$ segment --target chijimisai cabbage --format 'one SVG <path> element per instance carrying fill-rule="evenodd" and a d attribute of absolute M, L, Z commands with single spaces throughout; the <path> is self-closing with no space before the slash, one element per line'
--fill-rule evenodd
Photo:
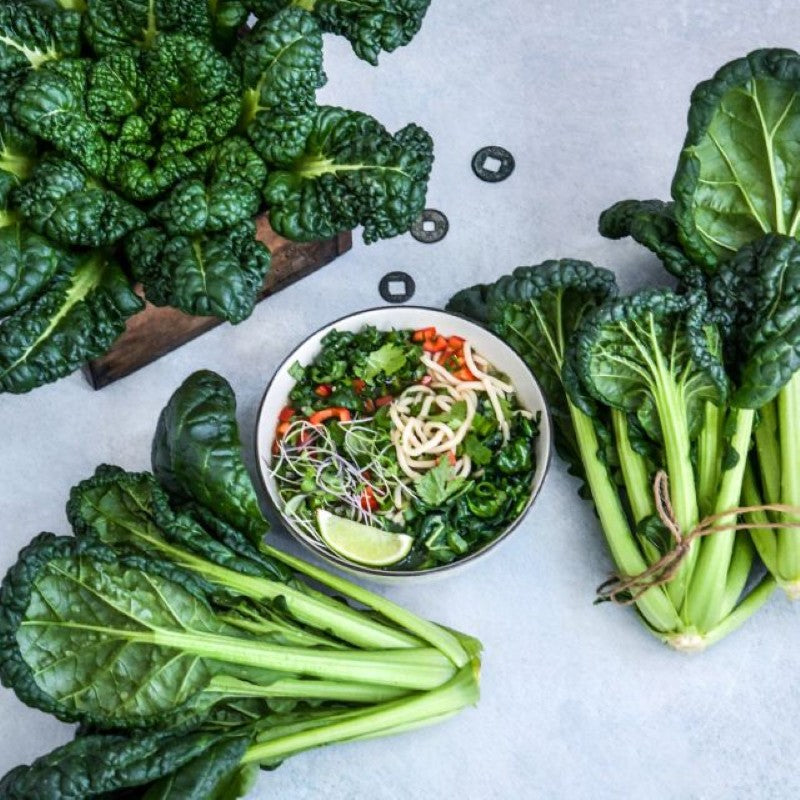
<path fill-rule="evenodd" d="M 262 543 L 267 528 L 242 459 L 232 389 L 220 376 L 204 371 L 188 378 L 163 411 L 153 444 L 153 473 L 132 473 L 106 465 L 72 489 L 67 510 L 74 537 L 41 534 L 22 552 L 0 587 L 0 678 L 27 704 L 83 726 L 77 739 L 28 765 L 14 769 L 0 781 L 0 797 L 58 800 L 111 796 L 134 787 L 148 797 L 198 798 L 245 796 L 259 766 L 272 768 L 291 755 L 322 745 L 386 735 L 439 721 L 478 701 L 479 642 L 429 622 L 364 589 Z M 336 598 L 311 587 L 309 581 L 337 592 Z"/>
<path fill-rule="evenodd" d="M 367 114 L 317 106 L 316 92 L 324 83 L 323 30 L 347 35 L 359 55 L 375 63 L 379 52 L 407 44 L 422 24 L 428 1 L 372 0 L 354 5 L 330 0 L 315 3 L 163 0 L 98 0 L 25 2 L 12 0 L 0 7 L 0 231 L 1 266 L 0 288 L 0 390 L 20 392 L 67 374 L 83 361 L 105 352 L 139 303 L 110 303 L 83 314 L 103 327 L 96 335 L 63 322 L 70 313 L 80 314 L 85 295 L 76 291 L 68 312 L 61 303 L 37 302 L 72 277 L 75 263 L 115 262 L 131 289 L 139 283 L 150 302 L 238 323 L 250 316 L 270 265 L 270 253 L 255 237 L 255 217 L 266 210 L 277 233 L 298 241 L 320 240 L 363 225 L 367 243 L 404 233 L 422 210 L 433 158 L 431 137 L 414 124 L 393 135 Z M 244 27 L 253 10 L 259 16 L 252 30 Z M 25 339 L 15 333 L 22 326 L 30 333 Z M 37 352 L 47 350 L 46 365 Z"/>
<path fill-rule="evenodd" d="M 687 136 L 673 183 L 673 202 L 623 200 L 603 214 L 600 224 L 601 232 L 614 238 L 629 235 L 656 253 L 670 271 L 679 276 L 684 284 L 707 286 L 712 302 L 723 319 L 724 350 L 729 371 L 734 377 L 733 405 L 755 412 L 753 444 L 745 473 L 743 500 L 748 505 L 773 504 L 800 507 L 800 308 L 798 294 L 797 239 L 800 234 L 800 161 L 796 146 L 800 122 L 800 109 L 795 101 L 800 87 L 800 55 L 791 50 L 761 50 L 723 66 L 712 79 L 700 84 L 693 93 Z M 761 558 L 782 587 L 794 598 L 800 594 L 800 532 L 793 530 L 761 530 L 752 533 Z M 790 513 L 759 513 L 751 517 L 752 522 L 790 523 L 800 521 Z"/>
<path fill-rule="evenodd" d="M 729 405 L 729 382 L 722 363 L 720 331 L 701 292 L 679 295 L 667 290 L 653 290 L 618 299 L 612 274 L 584 262 L 562 261 L 521 268 L 490 286 L 473 287 L 453 297 L 449 307 L 482 321 L 516 348 L 542 381 L 550 403 L 556 411 L 557 440 L 574 473 L 582 477 L 593 500 L 615 565 L 621 576 L 638 576 L 676 546 L 656 513 L 652 483 L 657 472 L 666 472 L 677 525 L 687 534 L 706 515 L 738 506 L 754 414 Z M 677 574 L 665 585 L 654 586 L 636 598 L 635 606 L 652 633 L 679 650 L 703 649 L 737 627 L 766 600 L 775 584 L 766 579 L 746 593 L 754 553 L 749 538 L 728 534 L 694 541 Z"/>

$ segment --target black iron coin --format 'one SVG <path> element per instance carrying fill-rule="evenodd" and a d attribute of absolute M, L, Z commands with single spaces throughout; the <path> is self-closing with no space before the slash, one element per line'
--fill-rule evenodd
<path fill-rule="evenodd" d="M 400 271 L 387 273 L 381 280 L 379 286 L 379 291 L 384 300 L 389 303 L 395 304 L 399 304 L 407 302 L 414 296 L 416 288 L 415 282 L 411 276 L 404 272 Z"/>
<path fill-rule="evenodd" d="M 435 209 L 426 209 L 411 226 L 410 232 L 413 238 L 422 243 L 429 244 L 436 243 L 442 240 L 447 234 L 449 230 L 449 222 L 446 216 L 441 212 Z"/>
<path fill-rule="evenodd" d="M 515 159 L 509 151 L 499 146 L 489 146 L 481 149 L 474 156 L 472 162 L 472 169 L 476 176 L 485 182 L 499 182 L 508 178 L 515 169 Z"/>

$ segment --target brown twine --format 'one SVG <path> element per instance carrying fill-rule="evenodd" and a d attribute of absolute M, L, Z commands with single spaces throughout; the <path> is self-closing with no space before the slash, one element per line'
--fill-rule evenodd
<path fill-rule="evenodd" d="M 609 601 L 621 605 L 633 605 L 648 590 L 669 583 L 676 575 L 695 540 L 715 533 L 748 531 L 755 528 L 766 529 L 800 529 L 800 522 L 733 522 L 720 525 L 718 521 L 731 517 L 735 519 L 742 515 L 760 512 L 782 513 L 800 516 L 800 507 L 780 504 L 770 504 L 736 507 L 723 512 L 706 516 L 688 533 L 684 534 L 676 520 L 669 493 L 669 480 L 666 471 L 659 471 L 655 477 L 653 489 L 656 511 L 660 520 L 670 533 L 675 543 L 675 547 L 641 573 L 634 576 L 616 575 L 599 586 L 597 592 L 601 601 Z"/>

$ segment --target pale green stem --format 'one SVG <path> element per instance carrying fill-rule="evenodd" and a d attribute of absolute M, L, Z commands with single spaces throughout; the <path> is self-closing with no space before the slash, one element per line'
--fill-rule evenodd
<path fill-rule="evenodd" d="M 221 620 L 233 626 L 258 636 L 277 636 L 288 644 L 304 647 L 325 647 L 335 649 L 347 649 L 347 645 L 336 640 L 324 638 L 300 629 L 296 629 L 285 624 L 272 622 L 267 620 L 252 619 L 230 614 L 228 615 L 219 615 Z"/>
<path fill-rule="evenodd" d="M 244 755 L 243 764 L 252 763 L 272 764 L 293 754 L 313 748 L 337 742 L 358 740 L 410 729 L 426 722 L 438 720 L 477 702 L 479 694 L 477 680 L 472 667 L 468 665 L 460 670 L 448 683 L 434 690 L 409 698 L 388 703 L 366 710 L 347 719 L 302 731 L 265 742 L 253 744 Z"/>
<path fill-rule="evenodd" d="M 774 579 L 767 576 L 762 582 L 747 595 L 737 607 L 716 626 L 705 635 L 705 639 L 708 646 L 713 645 L 738 628 L 766 603 L 776 587 Z"/>
<path fill-rule="evenodd" d="M 637 525 L 643 520 L 655 513 L 652 483 L 645 458 L 633 449 L 630 440 L 626 413 L 612 408 L 612 421 L 619 461 L 627 494 L 634 520 Z M 650 564 L 661 556 L 655 545 L 643 537 L 639 537 L 639 542 Z"/>
<path fill-rule="evenodd" d="M 778 578 L 778 549 L 776 531 L 772 529 L 759 527 L 753 527 L 749 531 L 761 559 L 769 572 Z M 743 481 L 742 500 L 744 506 L 760 506 L 764 502 L 758 489 L 752 464 L 748 460 Z M 746 520 L 756 525 L 767 525 L 770 521 L 768 514 L 764 511 L 747 513 Z"/>
<path fill-rule="evenodd" d="M 738 534 L 733 531 L 719 531 L 705 537 L 699 549 L 699 555 L 688 593 L 685 610 L 685 619 L 690 619 L 694 627 L 701 632 L 708 632 L 721 622 L 734 539 Z M 737 463 L 723 473 L 714 511 L 719 515 L 740 505 L 742 486 L 755 413 L 749 409 L 734 409 L 730 412 L 735 415 L 735 431 L 729 446 L 738 454 Z M 720 519 L 716 524 L 721 526 L 736 523 L 737 515 L 729 515 Z M 683 529 L 686 534 L 691 529 Z"/>
<path fill-rule="evenodd" d="M 377 649 L 418 647 L 421 643 L 419 639 L 380 623 L 336 600 L 318 595 L 312 596 L 286 584 L 259 577 L 247 575 L 222 567 L 182 549 L 158 540 L 140 536 L 146 543 L 157 548 L 178 564 L 202 576 L 211 582 L 250 598 L 272 600 L 282 597 L 290 614 L 298 621 L 334 635 L 338 638 L 351 644 L 368 649 Z"/>
<path fill-rule="evenodd" d="M 254 684 L 229 676 L 215 676 L 210 682 L 207 691 L 227 697 L 294 698 L 305 700 L 326 700 L 342 702 L 370 704 L 390 701 L 406 695 L 407 691 L 396 687 L 332 681 L 289 678 L 278 680 L 266 685 Z"/>
<path fill-rule="evenodd" d="M 764 498 L 767 503 L 774 504 L 781 502 L 781 462 L 780 447 L 778 439 L 778 419 L 775 400 L 759 409 L 759 423 L 755 429 L 755 441 Z"/>
<path fill-rule="evenodd" d="M 778 395 L 778 407 L 781 459 L 781 503 L 795 507 L 800 507 L 800 370 L 791 379 Z M 779 574 L 784 581 L 794 583 L 800 580 L 800 530 L 784 530 L 778 536 L 778 554 Z M 782 515 L 785 522 L 800 522 L 800 515 L 787 515 Z"/>
<path fill-rule="evenodd" d="M 570 403 L 570 412 L 587 480 L 608 546 L 617 569 L 625 576 L 635 576 L 645 571 L 648 565 L 631 530 L 617 490 L 604 463 L 598 457 L 599 443 L 593 421 L 581 411 Z M 652 630 L 664 633 L 679 630 L 681 626 L 680 618 L 665 591 L 660 587 L 654 587 L 646 592 L 636 603 L 638 609 Z"/>
<path fill-rule="evenodd" d="M 752 539 L 745 533 L 741 533 L 735 537 L 733 548 L 720 615 L 720 620 L 732 613 L 740 599 L 750 577 L 755 551 Z"/>
<path fill-rule="evenodd" d="M 151 641 L 156 645 L 182 650 L 199 656 L 224 662 L 331 680 L 382 685 L 419 690 L 437 688 L 452 677 L 454 671 L 451 663 L 436 650 L 429 648 L 376 651 L 326 651 L 267 644 L 251 640 L 227 636 L 157 629 L 152 632 L 131 635 L 131 641 Z"/>
<path fill-rule="evenodd" d="M 691 455 L 689 429 L 685 400 L 669 373 L 664 373 L 659 391 L 654 394 L 662 431 L 671 502 L 676 521 L 681 531 L 688 532 L 696 526 L 699 516 L 696 487 Z M 684 623 L 690 625 L 690 619 L 685 612 L 686 595 L 699 550 L 695 542 L 667 587 L 667 591 L 675 607 L 679 609 Z"/>
<path fill-rule="evenodd" d="M 697 441 L 697 476 L 698 496 L 700 512 L 703 516 L 710 514 L 714 506 L 721 468 L 721 453 L 723 413 L 719 407 L 707 400 L 704 410 L 704 423 Z"/>
<path fill-rule="evenodd" d="M 348 580 L 332 574 L 323 569 L 314 566 L 268 545 L 261 545 L 262 552 L 288 566 L 297 572 L 304 575 L 337 592 L 378 612 L 386 619 L 400 626 L 441 651 L 456 667 L 462 667 L 470 661 L 469 656 L 456 636 L 436 624 L 423 619 L 400 606 L 377 594 Z"/>

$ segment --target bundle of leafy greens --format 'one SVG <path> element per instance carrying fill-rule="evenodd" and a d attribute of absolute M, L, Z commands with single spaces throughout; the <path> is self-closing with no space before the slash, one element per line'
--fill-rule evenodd
<path fill-rule="evenodd" d="M 800 337 L 800 198 L 796 180 L 800 167 L 795 141 L 800 117 L 795 101 L 800 89 L 800 56 L 787 50 L 764 50 L 727 65 L 695 90 L 689 115 L 689 131 L 673 182 L 673 202 L 625 200 L 605 211 L 600 218 L 600 232 L 611 238 L 631 237 L 654 252 L 679 282 L 677 290 L 650 290 L 619 299 L 612 274 L 584 262 L 564 261 L 523 268 L 489 286 L 476 286 L 453 297 L 450 307 L 484 322 L 516 347 L 543 383 L 553 410 L 559 449 L 593 500 L 617 570 L 625 578 L 649 573 L 653 580 L 628 596 L 653 634 L 680 650 L 702 649 L 737 627 L 765 602 L 777 582 L 795 597 L 800 585 L 800 531 L 789 527 L 800 520 Z M 710 535 L 690 539 L 677 570 L 667 573 L 652 570 L 678 549 L 674 531 L 689 536 L 706 518 L 713 518 Z M 668 478 L 670 518 L 659 513 L 654 481 L 661 472 Z M 745 521 L 752 526 L 748 535 L 728 528 Z M 766 504 L 774 507 L 742 514 L 737 509 Z M 769 571 L 766 577 L 757 568 L 756 549 Z"/>
<path fill-rule="evenodd" d="M 81 725 L 77 739 L 32 763 L 12 770 L 0 782 L 0 797 L 57 800 L 97 797 L 228 798 L 245 796 L 259 767 L 273 768 L 291 755 L 326 744 L 387 735 L 444 719 L 478 700 L 479 642 L 421 619 L 385 599 L 262 543 L 267 526 L 242 459 L 232 389 L 218 374 L 203 372 L 191 376 L 177 391 L 161 415 L 153 445 L 153 473 L 131 473 L 106 465 L 72 489 L 67 509 L 74 537 L 41 534 L 22 552 L 0 587 L 0 679 L 27 704 Z M 312 583 L 336 591 L 336 598 L 313 587 Z"/>
<path fill-rule="evenodd" d="M 270 263 L 269 251 L 255 239 L 255 217 L 266 209 L 275 231 L 298 242 L 324 239 L 363 225 L 366 243 L 404 233 L 422 210 L 433 158 L 431 137 L 413 123 L 393 135 L 368 114 L 317 105 L 316 92 L 326 81 L 323 65 L 323 30 L 347 36 L 360 56 L 376 64 L 379 52 L 407 44 L 421 26 L 429 1 L 369 0 L 356 4 L 335 0 L 265 2 L 261 0 L 122 2 L 115 0 L 8 0 L 0 12 L 0 391 L 24 392 L 70 373 L 84 361 L 106 351 L 124 328 L 126 319 L 143 308 L 138 283 L 150 302 L 238 323 L 250 316 Z M 252 11 L 258 16 L 253 28 L 244 27 Z"/>
<path fill-rule="evenodd" d="M 800 55 L 790 50 L 760 50 L 727 65 L 695 89 L 689 114 L 689 129 L 673 183 L 673 202 L 627 200 L 617 204 L 601 215 L 600 232 L 613 238 L 630 236 L 653 251 L 683 284 L 706 286 L 710 301 L 723 320 L 724 357 L 734 384 L 732 404 L 752 414 L 754 434 L 744 478 L 743 500 L 746 505 L 781 504 L 794 509 L 800 505 L 800 251 L 797 238 L 800 233 L 800 158 L 795 144 L 800 126 L 800 109 L 796 103 L 800 84 Z M 755 528 L 752 538 L 766 567 L 791 597 L 800 597 L 800 531 Z M 779 511 L 750 515 L 751 523 L 800 523 L 799 515 Z"/>
<path fill-rule="evenodd" d="M 649 290 L 630 297 L 618 298 L 612 273 L 587 263 L 568 260 L 521 268 L 490 286 L 478 286 L 454 296 L 449 307 L 483 321 L 515 347 L 542 381 L 553 411 L 559 448 L 589 490 L 618 571 L 628 577 L 642 574 L 677 545 L 657 513 L 652 484 L 657 472 L 667 474 L 677 526 L 688 534 L 704 516 L 738 506 L 753 415 L 729 406 L 729 382 L 721 361 L 720 332 L 701 292 L 680 295 L 668 290 Z M 731 536 L 729 552 L 720 556 L 721 535 L 694 541 L 677 574 L 665 586 L 654 586 L 633 598 L 643 620 L 654 634 L 678 650 L 702 649 L 735 628 L 766 600 L 774 584 L 766 579 L 744 595 L 754 552 L 748 538 Z"/>

